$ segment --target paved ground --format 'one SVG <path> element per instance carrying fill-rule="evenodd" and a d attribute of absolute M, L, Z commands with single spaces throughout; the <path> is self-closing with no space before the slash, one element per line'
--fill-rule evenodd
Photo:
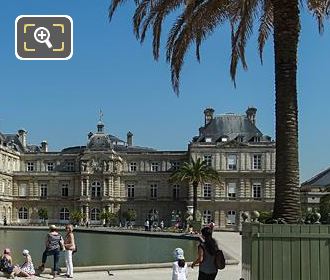
<path fill-rule="evenodd" d="M 149 269 L 141 269 L 115 270 L 110 272 L 114 275 L 109 275 L 106 271 L 74 273 L 74 279 L 83 280 L 120 280 L 143 280 L 147 279 L 152 280 L 171 280 L 171 268 L 151 268 Z M 214 236 L 222 249 L 227 252 L 235 258 L 241 261 L 241 237 L 238 233 L 226 232 L 216 232 Z M 239 280 L 241 272 L 241 264 L 237 265 L 227 265 L 226 268 L 218 273 L 217 280 Z M 188 280 L 197 280 L 198 276 L 198 267 L 193 269 L 189 268 L 188 276 Z M 34 279 L 52 279 L 51 275 L 45 274 L 39 277 L 34 277 Z M 66 279 L 63 275 L 55 279 Z M 2 276 L 0 279 L 4 279 Z"/>

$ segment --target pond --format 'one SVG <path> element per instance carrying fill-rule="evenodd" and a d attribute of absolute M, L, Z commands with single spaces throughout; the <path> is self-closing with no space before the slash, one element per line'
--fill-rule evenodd
<path fill-rule="evenodd" d="M 75 235 L 78 251 L 74 256 L 74 266 L 118 265 L 123 264 L 139 264 L 152 263 L 173 262 L 173 250 L 177 247 L 181 247 L 185 253 L 185 257 L 187 261 L 191 261 L 195 258 L 197 242 L 193 240 L 162 237 L 120 234 L 105 232 L 82 232 L 76 231 Z M 0 229 L 0 248 L 1 252 L 6 247 L 11 248 L 14 262 L 18 264 L 22 263 L 23 259 L 21 253 L 23 249 L 28 249 L 36 266 L 40 264 L 41 260 L 41 256 L 44 250 L 45 238 L 48 231 L 39 229 Z M 61 265 L 64 265 L 64 255 L 62 252 L 61 257 Z M 48 267 L 52 262 L 52 257 L 48 257 Z M 60 231 L 63 237 L 65 235 L 65 231 Z"/>

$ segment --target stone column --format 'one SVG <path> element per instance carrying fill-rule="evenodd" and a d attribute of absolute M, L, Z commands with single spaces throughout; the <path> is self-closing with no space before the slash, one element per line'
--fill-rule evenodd
<path fill-rule="evenodd" d="M 219 228 L 222 229 L 226 228 L 226 214 L 224 210 L 220 210 L 220 217 L 219 224 Z"/>
<path fill-rule="evenodd" d="M 85 207 L 86 213 L 85 212 L 86 215 L 86 222 L 89 222 L 90 219 L 89 214 L 89 205 L 86 205 L 86 209 Z"/>
<path fill-rule="evenodd" d="M 240 165 L 240 170 L 243 171 L 246 169 L 246 159 L 245 161 L 246 154 L 244 153 L 240 153 L 242 154 L 239 154 L 238 158 Z"/>
<path fill-rule="evenodd" d="M 86 191 L 86 196 L 90 196 L 89 189 L 90 189 L 89 182 L 89 178 L 86 178 L 86 187 L 85 185 Z"/>
<path fill-rule="evenodd" d="M 239 194 L 240 198 L 242 198 L 246 197 L 245 190 L 245 181 L 244 179 L 240 179 L 240 187 L 239 185 L 240 189 L 239 187 L 240 192 Z"/>
<path fill-rule="evenodd" d="M 221 211 L 218 210 L 214 211 L 214 222 L 216 225 L 216 227 L 220 228 L 220 212 Z"/>
<path fill-rule="evenodd" d="M 221 155 L 221 164 L 220 162 L 221 166 L 221 170 L 226 170 L 226 156 L 223 152 Z"/>
<path fill-rule="evenodd" d="M 220 153 L 216 153 L 215 156 L 215 169 L 219 171 L 220 169 L 221 171 L 221 157 Z"/>
<path fill-rule="evenodd" d="M 27 195 L 29 196 L 33 196 L 34 195 L 33 192 L 34 188 L 34 184 L 38 184 L 38 182 L 36 182 L 30 181 L 28 185 L 29 186 L 27 191 Z"/>
<path fill-rule="evenodd" d="M 32 195 L 38 197 L 39 195 L 39 187 L 38 182 L 34 182 L 34 190 Z"/>

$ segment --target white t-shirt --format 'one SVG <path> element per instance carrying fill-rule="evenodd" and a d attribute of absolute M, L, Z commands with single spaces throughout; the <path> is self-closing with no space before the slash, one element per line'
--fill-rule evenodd
<path fill-rule="evenodd" d="M 184 267 L 179 267 L 178 263 L 176 260 L 173 264 L 172 269 L 173 267 L 172 274 L 172 280 L 187 280 L 188 272 L 187 268 L 187 264 L 186 263 Z"/>

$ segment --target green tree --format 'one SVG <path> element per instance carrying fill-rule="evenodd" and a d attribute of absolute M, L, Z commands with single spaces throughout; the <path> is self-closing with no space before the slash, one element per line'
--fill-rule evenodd
<path fill-rule="evenodd" d="M 324 194 L 320 199 L 320 206 L 321 222 L 329 224 L 330 222 L 330 194 Z"/>
<path fill-rule="evenodd" d="M 136 211 L 135 211 L 131 209 L 128 210 L 124 212 L 123 213 L 122 215 L 125 220 L 129 222 L 134 221 L 136 220 L 137 216 L 137 215 Z"/>
<path fill-rule="evenodd" d="M 70 213 L 70 218 L 71 222 L 75 225 L 79 225 L 80 224 L 83 219 L 84 221 L 85 215 L 79 210 L 75 210 Z"/>
<path fill-rule="evenodd" d="M 186 182 L 193 186 L 193 220 L 196 221 L 196 215 L 198 207 L 197 194 L 197 187 L 205 182 L 212 181 L 219 181 L 219 173 L 210 166 L 204 161 L 199 158 L 195 161 L 192 159 L 188 162 L 183 163 L 183 165 L 177 170 L 173 172 L 170 178 L 170 182 Z"/>
<path fill-rule="evenodd" d="M 200 60 L 200 46 L 216 29 L 222 26 L 231 26 L 232 36 L 232 48 L 230 70 L 231 77 L 235 84 L 236 71 L 238 63 L 241 62 L 244 69 L 248 69 L 245 54 L 245 48 L 248 40 L 253 32 L 256 20 L 259 24 L 258 33 L 258 48 L 262 63 L 262 52 L 267 39 L 273 35 L 275 62 L 275 104 L 276 126 L 276 169 L 275 173 L 276 189 L 274 212 L 274 218 L 282 218 L 291 223 L 295 223 L 300 216 L 298 144 L 298 115 L 296 74 L 297 76 L 297 52 L 300 30 L 300 14 L 299 3 L 305 2 L 296 0 L 285 1 L 279 0 L 135 0 L 136 9 L 133 18 L 134 33 L 141 42 L 145 40 L 147 31 L 151 28 L 153 37 L 153 56 L 157 61 L 159 57 L 160 41 L 164 20 L 169 16 L 178 15 L 168 34 L 166 48 L 166 59 L 171 68 L 172 84 L 174 91 L 179 94 L 180 75 L 186 54 L 192 44 L 196 44 L 196 58 Z M 326 0 L 306 0 L 309 9 L 318 21 L 319 31 L 323 31 L 323 21 L 330 13 L 330 2 Z M 118 6 L 127 0 L 111 0 L 109 11 L 110 20 Z"/>
<path fill-rule="evenodd" d="M 101 213 L 101 214 L 100 218 L 105 220 L 105 224 L 108 225 L 112 225 L 116 224 L 116 223 L 118 219 L 118 215 L 117 213 L 113 213 L 109 211 L 108 211 Z"/>
<path fill-rule="evenodd" d="M 43 208 L 40 208 L 38 211 L 39 220 L 40 218 L 43 222 L 43 223 L 47 222 L 45 221 L 48 220 L 48 213 L 47 209 Z"/>

